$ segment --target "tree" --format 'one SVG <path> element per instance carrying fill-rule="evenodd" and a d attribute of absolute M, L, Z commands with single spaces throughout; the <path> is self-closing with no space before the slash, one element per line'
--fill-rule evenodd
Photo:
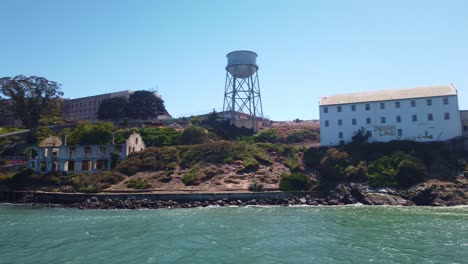
<path fill-rule="evenodd" d="M 156 96 L 154 92 L 141 90 L 140 91 L 136 91 L 129 96 L 129 102 L 127 108 L 127 113 L 129 117 L 137 119 L 142 119 L 144 120 L 156 118 L 160 113 L 164 113 L 165 111 L 164 101 L 160 97 Z"/>
<path fill-rule="evenodd" d="M 111 98 L 103 100 L 100 104 L 99 106 L 97 116 L 98 114 L 98 119 L 103 120 L 119 120 L 126 117 L 126 110 L 128 106 L 128 100 L 124 97 L 114 97 L 116 98 Z"/>
<path fill-rule="evenodd" d="M 51 102 L 63 95 L 63 92 L 59 91 L 61 85 L 54 81 L 50 81 L 43 77 L 18 75 L 15 77 L 6 77 L 0 78 L 0 92 L 11 99 L 12 112 L 20 119 L 25 126 L 31 130 L 32 139 L 35 140 L 35 133 L 39 125 L 40 118 L 50 110 Z"/>
<path fill-rule="evenodd" d="M 68 145 L 93 145 L 98 144 L 102 145 L 111 143 L 112 138 L 112 133 L 116 130 L 115 126 L 111 123 L 107 122 L 99 122 L 95 124 L 91 124 L 86 122 L 84 122 L 77 125 L 77 127 L 67 134 L 68 138 Z"/>
<path fill-rule="evenodd" d="M 3 125 L 6 121 L 6 116 L 9 109 L 9 104 L 8 100 L 4 99 L 5 98 L 0 97 L 0 125 Z"/>

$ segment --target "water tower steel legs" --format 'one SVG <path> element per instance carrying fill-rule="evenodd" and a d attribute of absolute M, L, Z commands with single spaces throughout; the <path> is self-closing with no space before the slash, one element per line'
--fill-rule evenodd
<path fill-rule="evenodd" d="M 258 131 L 258 117 L 263 118 L 262 104 L 260 92 L 258 73 L 256 72 L 250 76 L 245 78 L 236 78 L 227 72 L 226 77 L 224 102 L 223 107 L 223 111 L 230 112 L 231 124 L 237 119 L 236 112 L 238 113 L 245 114 L 248 118 L 252 120 L 252 127 L 254 131 Z"/>

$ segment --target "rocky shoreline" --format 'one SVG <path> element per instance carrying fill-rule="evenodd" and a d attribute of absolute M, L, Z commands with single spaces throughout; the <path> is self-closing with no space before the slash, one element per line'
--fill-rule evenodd
<path fill-rule="evenodd" d="M 340 184 L 333 189 L 323 193 L 318 197 L 314 197 L 310 195 L 291 197 L 263 198 L 255 199 L 213 199 L 182 201 L 168 200 L 134 199 L 136 198 L 122 199 L 104 199 L 95 195 L 83 202 L 65 203 L 59 205 L 51 203 L 46 204 L 37 202 L 32 195 L 25 195 L 18 203 L 29 203 L 35 205 L 45 205 L 51 207 L 58 207 L 85 209 L 150 209 L 173 208 L 189 208 L 215 206 L 291 206 L 305 205 L 317 206 L 359 204 L 370 205 L 413 206 L 445 206 L 468 205 L 468 182 L 462 182 L 456 183 L 450 182 L 432 181 L 428 181 L 406 190 L 398 190 L 386 188 L 378 189 L 373 189 L 363 184 L 358 183 Z"/>

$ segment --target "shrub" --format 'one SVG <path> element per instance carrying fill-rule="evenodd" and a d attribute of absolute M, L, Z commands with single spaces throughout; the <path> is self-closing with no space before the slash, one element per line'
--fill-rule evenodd
<path fill-rule="evenodd" d="M 148 148 L 141 154 L 142 160 L 142 166 L 141 164 L 142 169 L 151 170 L 161 170 L 174 169 L 179 161 L 180 152 L 177 148 L 173 147 L 165 147 L 155 148 Z"/>
<path fill-rule="evenodd" d="M 320 162 L 320 173 L 323 178 L 329 181 L 341 181 L 346 179 L 345 174 L 346 174 L 345 169 L 350 165 L 349 156 L 346 152 L 338 150 L 334 148 L 329 148 Z"/>
<path fill-rule="evenodd" d="M 189 145 L 206 143 L 208 140 L 208 132 L 204 129 L 202 127 L 196 126 L 190 126 L 190 127 L 184 130 L 182 134 L 182 142 Z"/>
<path fill-rule="evenodd" d="M 60 185 L 66 185 L 71 186 L 79 192 L 99 192 L 110 187 L 111 185 L 116 184 L 122 181 L 126 178 L 123 174 L 115 171 L 104 171 L 96 174 L 76 173 L 68 175 L 60 175 L 56 176 L 61 180 Z"/>
<path fill-rule="evenodd" d="M 142 161 L 138 153 L 133 154 L 135 155 L 131 155 L 127 156 L 127 159 L 121 162 L 116 166 L 115 170 L 120 172 L 128 176 L 131 176 L 135 174 L 140 170 L 142 165 Z"/>
<path fill-rule="evenodd" d="M 82 186 L 77 189 L 77 192 L 84 193 L 97 193 L 98 191 L 96 187 L 94 186 Z"/>
<path fill-rule="evenodd" d="M 428 177 L 428 173 L 426 167 L 423 162 L 419 159 L 411 156 L 402 152 L 397 152 L 384 156 L 373 162 L 368 166 L 370 184 L 376 186 L 391 186 L 395 187 L 397 186 L 406 187 L 419 182 Z"/>
<path fill-rule="evenodd" d="M 424 180 L 425 178 L 429 176 L 426 167 L 419 159 L 413 158 L 405 159 L 398 164 L 398 172 L 396 176 L 396 180 L 398 181 L 399 185 L 403 187 L 407 187 L 420 182 Z"/>
<path fill-rule="evenodd" d="M 136 179 L 132 179 L 127 182 L 127 186 L 128 188 L 139 189 L 147 189 L 151 187 L 151 183 L 150 185 L 146 180 L 143 180 L 138 178 Z"/>
<path fill-rule="evenodd" d="M 294 173 L 289 175 L 285 174 L 282 174 L 281 177 L 279 185 L 279 189 L 282 191 L 306 191 L 310 189 L 311 188 L 311 184 L 309 179 L 308 176 L 302 173 Z"/>
<path fill-rule="evenodd" d="M 181 155 L 181 166 L 188 167 L 200 163 L 211 163 L 215 164 L 226 163 L 231 163 L 237 160 L 241 160 L 246 164 L 253 160 L 264 162 L 268 162 L 269 158 L 267 154 L 255 145 L 249 144 L 242 142 L 217 141 L 212 143 L 202 144 L 197 145 L 180 147 Z"/>
<path fill-rule="evenodd" d="M 365 161 L 361 161 L 357 166 L 348 166 L 345 170 L 346 178 L 351 181 L 363 181 L 367 179 L 367 171 L 368 171 L 366 162 Z"/>
<path fill-rule="evenodd" d="M 255 182 L 250 184 L 248 189 L 250 190 L 248 191 L 257 192 L 262 192 L 263 190 L 263 186 L 264 188 L 263 184 L 262 184 Z"/>
<path fill-rule="evenodd" d="M 199 176 L 200 168 L 198 164 L 187 171 L 184 175 L 182 179 L 182 181 L 184 184 L 185 185 L 196 185 L 200 184 L 200 179 L 201 177 Z"/>
<path fill-rule="evenodd" d="M 314 132 L 307 130 L 297 130 L 288 135 L 285 140 L 285 143 L 294 143 L 303 142 L 307 140 L 314 140 L 318 139 L 318 134 Z"/>
<path fill-rule="evenodd" d="M 325 154 L 325 153 L 327 149 L 325 148 L 308 148 L 304 153 L 303 157 L 303 161 L 304 165 L 310 168 L 318 169 L 320 167 L 320 163 Z"/>
<path fill-rule="evenodd" d="M 252 158 L 249 158 L 244 160 L 244 164 L 243 168 L 237 171 L 237 173 L 247 173 L 251 172 L 256 171 L 259 169 L 259 164 L 256 160 Z"/>
<path fill-rule="evenodd" d="M 138 130 L 144 141 L 147 146 L 153 146 L 157 147 L 164 146 L 173 146 L 178 145 L 182 143 L 182 132 L 171 127 L 165 127 L 159 128 L 142 128 Z"/>
<path fill-rule="evenodd" d="M 278 143 L 282 142 L 283 138 L 279 132 L 275 129 L 267 129 L 262 131 L 255 136 L 255 141 L 257 142 L 261 142 Z"/>
<path fill-rule="evenodd" d="M 16 173 L 11 177 L 6 180 L 6 184 L 11 187 L 16 189 L 20 189 L 30 184 L 31 179 L 34 174 L 34 171 L 28 168 L 23 168 Z"/>

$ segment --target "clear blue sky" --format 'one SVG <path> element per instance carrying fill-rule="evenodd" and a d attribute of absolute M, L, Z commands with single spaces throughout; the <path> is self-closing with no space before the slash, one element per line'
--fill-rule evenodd
<path fill-rule="evenodd" d="M 226 53 L 244 48 L 258 53 L 259 74 L 264 114 L 275 120 L 318 119 L 318 103 L 320 96 L 344 93 L 453 83 L 459 92 L 460 109 L 468 109 L 468 1 L 397 1 L 319 1 L 225 0 L 107 1 L 91 0 L 72 1 L 0 0 L 0 77 L 20 75 L 38 75 L 61 83 L 65 97 L 72 98 L 124 90 L 157 89 L 164 98 L 168 111 L 175 116 L 186 116 L 222 108 L 225 77 Z"/>

